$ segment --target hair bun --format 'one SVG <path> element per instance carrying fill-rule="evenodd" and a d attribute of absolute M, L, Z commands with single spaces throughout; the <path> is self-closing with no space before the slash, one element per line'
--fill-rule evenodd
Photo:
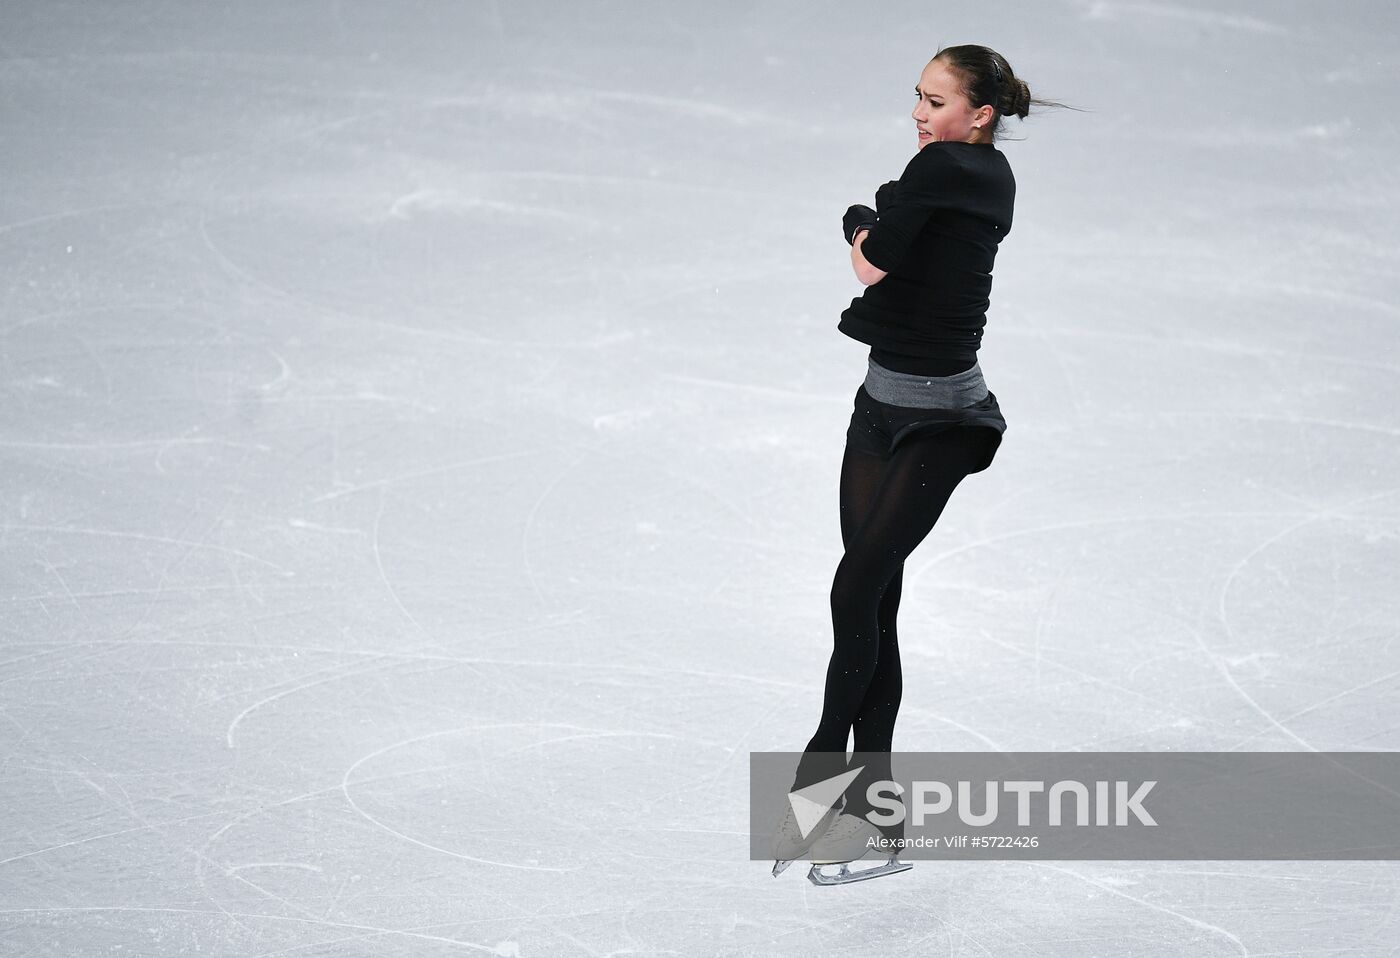
<path fill-rule="evenodd" d="M 998 135 L 1002 118 L 1013 115 L 1024 120 L 1034 108 L 1038 111 L 1043 107 L 1074 108 L 1058 102 L 1033 97 L 1028 83 L 1017 76 L 1007 60 L 990 48 L 975 43 L 939 48 L 933 59 L 951 69 L 959 81 L 960 91 L 969 103 L 977 107 L 990 104 L 995 110 L 995 118 L 989 125 L 994 140 Z"/>
<path fill-rule="evenodd" d="M 1024 118 L 1028 115 L 1031 97 L 1028 85 L 1024 80 L 1017 79 L 1015 83 L 1012 112 L 1020 118 Z"/>

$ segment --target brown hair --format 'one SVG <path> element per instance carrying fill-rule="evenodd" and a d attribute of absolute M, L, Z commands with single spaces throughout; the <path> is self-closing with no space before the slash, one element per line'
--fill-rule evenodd
<path fill-rule="evenodd" d="M 1059 102 L 1032 97 L 1027 83 L 1015 75 L 1008 61 L 994 50 L 980 45 L 966 44 L 939 49 L 933 60 L 941 61 L 961 79 L 961 91 L 973 107 L 989 104 L 995 108 L 995 117 L 991 125 L 992 138 L 997 139 L 1003 116 L 1014 115 L 1023 120 L 1030 112 L 1032 105 L 1073 108 Z"/>

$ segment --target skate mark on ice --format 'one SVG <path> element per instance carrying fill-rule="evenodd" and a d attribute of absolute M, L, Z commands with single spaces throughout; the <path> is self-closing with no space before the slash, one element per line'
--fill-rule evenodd
<path fill-rule="evenodd" d="M 365 482 L 326 493 L 305 501 L 304 505 L 311 505 L 361 492 L 472 467 L 488 463 L 499 462 L 531 457 L 539 453 L 535 450 L 505 453 L 497 455 L 476 457 Z"/>
<path fill-rule="evenodd" d="M 1300 529 L 1317 521 L 1332 519 L 1343 510 L 1361 502 L 1383 497 L 1374 493 L 1353 500 L 1340 506 L 1335 510 L 1329 509 L 1311 514 L 1265 538 L 1238 559 L 1227 572 L 1219 588 L 1217 602 L 1217 618 L 1224 632 L 1226 643 L 1233 641 L 1236 635 L 1231 625 L 1227 605 L 1230 589 L 1246 566 L 1257 556 L 1273 545 Z M 1322 751 L 1289 728 L 1278 718 L 1250 695 L 1236 680 L 1225 658 L 1208 647 L 1202 635 L 1197 632 L 1197 643 L 1207 658 L 1218 670 L 1234 692 L 1271 725 L 1304 748 L 1311 751 Z M 1237 743 L 1232 748 L 1238 748 L 1257 737 L 1260 733 L 1256 732 Z"/>
<path fill-rule="evenodd" d="M 196 869 L 196 879 L 207 900 L 231 921 L 242 926 L 237 917 L 274 917 L 280 919 L 306 922 L 318 926 L 344 928 L 376 934 L 404 934 L 429 940 L 439 940 L 475 948 L 486 947 L 451 939 L 446 939 L 410 931 L 332 921 L 276 894 L 239 873 L 241 866 L 230 866 L 212 860 L 207 853 L 209 847 L 227 831 L 246 820 L 262 814 L 269 809 L 283 806 L 315 796 L 332 794 L 339 786 L 333 786 L 238 814 L 210 835 L 198 849 L 194 850 Z M 302 918 L 286 915 L 271 916 L 232 912 L 215 899 L 206 879 L 205 865 L 217 874 L 246 886 L 268 899 L 279 903 L 291 912 L 299 913 Z M 482 889 L 479 893 L 504 907 L 509 907 L 501 898 Z"/>
<path fill-rule="evenodd" d="M 301 681 L 311 676 L 300 676 L 286 681 L 302 683 L 285 689 L 249 705 L 234 718 L 226 730 L 226 743 L 229 748 L 235 748 L 234 734 L 244 718 L 266 705 L 292 694 L 333 682 L 366 674 L 379 670 L 389 656 L 381 655 L 367 666 L 309 681 Z M 310 675 L 320 675 L 326 672 L 344 668 L 343 662 L 318 670 Z"/>
<path fill-rule="evenodd" d="M 294 571 L 276 563 L 236 548 L 218 545 L 203 541 L 168 537 L 136 532 L 83 527 L 13 524 L 5 523 L 3 527 L 4 531 L 46 532 L 121 539 L 147 542 L 185 548 L 185 555 L 194 550 L 205 550 L 219 554 L 246 559 L 268 567 L 284 575 L 292 575 Z"/>
<path fill-rule="evenodd" d="M 1086 4 L 1081 1 L 1076 4 L 1081 10 L 1080 18 L 1087 20 L 1132 20 L 1145 27 L 1152 27 L 1151 19 L 1174 19 L 1205 27 L 1228 28 L 1257 33 L 1289 35 L 1291 31 L 1284 26 L 1252 16 L 1221 13 L 1190 7 L 1157 2 L 1119 2 L 1115 0 L 1091 0 Z"/>
<path fill-rule="evenodd" d="M 1073 877 L 1102 891 L 1110 893 L 1134 904 L 1148 908 L 1223 938 L 1235 946 L 1243 956 L 1250 956 L 1249 950 L 1239 938 L 1224 928 L 1180 912 L 1128 894 L 1109 884 L 1072 869 L 1051 864 L 1044 861 L 1032 860 L 1025 863 L 1030 866 L 1049 870 Z"/>
<path fill-rule="evenodd" d="M 498 957 L 510 955 L 510 951 L 502 951 L 502 946 L 491 946 L 412 930 L 327 920 L 315 917 L 304 918 L 293 916 L 230 910 L 218 906 L 211 908 L 188 908 L 152 906 L 55 906 L 0 909 L 0 914 L 75 914 L 98 913 L 195 915 L 199 916 L 220 915 L 247 931 L 247 927 L 240 919 L 256 921 L 286 922 L 360 931 L 364 934 L 294 946 L 286 951 L 318 947 L 333 941 L 359 940 L 377 936 L 399 936 L 425 941 L 449 944 L 476 950 Z M 460 925 L 468 923 L 459 919 L 445 924 Z"/>
<path fill-rule="evenodd" d="M 355 811 L 367 821 L 389 834 L 408 843 L 461 860 L 499 867 L 534 872 L 569 873 L 585 869 L 584 865 L 559 867 L 490 860 L 440 847 L 412 837 L 377 819 L 358 804 L 351 793 L 351 775 L 363 764 L 387 753 L 409 745 L 439 737 L 493 729 L 521 729 L 564 728 L 581 734 L 566 735 L 531 743 L 531 747 L 558 742 L 589 738 L 659 738 L 684 741 L 690 740 L 668 734 L 588 729 L 583 727 L 548 723 L 531 722 L 527 723 L 488 723 L 443 730 L 412 737 L 384 746 L 360 757 L 346 769 L 339 787 L 345 799 Z M 418 773 L 421 769 L 414 769 L 352 783 L 387 780 Z"/>

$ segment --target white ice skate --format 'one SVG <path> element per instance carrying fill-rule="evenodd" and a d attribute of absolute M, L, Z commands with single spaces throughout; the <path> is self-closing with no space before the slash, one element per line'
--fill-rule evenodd
<path fill-rule="evenodd" d="M 842 814 L 811 847 L 809 858 L 812 864 L 808 877 L 813 884 L 824 886 L 851 883 L 901 872 L 913 868 L 912 864 L 898 861 L 897 852 L 880 848 L 875 843 L 881 836 L 880 830 L 862 816 Z M 848 865 L 868 855 L 877 855 L 888 859 L 884 864 L 859 870 L 851 870 Z M 840 869 L 835 875 L 828 875 L 821 870 L 823 865 L 840 864 Z"/>
<path fill-rule="evenodd" d="M 787 805 L 785 817 L 774 834 L 773 853 L 775 861 L 772 872 L 775 877 L 780 874 L 795 860 L 801 857 L 828 829 L 837 817 L 841 806 L 839 802 L 824 814 L 810 832 L 804 837 L 791 803 Z"/>

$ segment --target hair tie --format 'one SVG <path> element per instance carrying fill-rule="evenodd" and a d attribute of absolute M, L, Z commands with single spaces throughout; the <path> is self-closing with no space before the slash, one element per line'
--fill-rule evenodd
<path fill-rule="evenodd" d="M 999 86 L 1003 81 L 1003 73 L 994 56 L 992 63 L 996 82 Z"/>

